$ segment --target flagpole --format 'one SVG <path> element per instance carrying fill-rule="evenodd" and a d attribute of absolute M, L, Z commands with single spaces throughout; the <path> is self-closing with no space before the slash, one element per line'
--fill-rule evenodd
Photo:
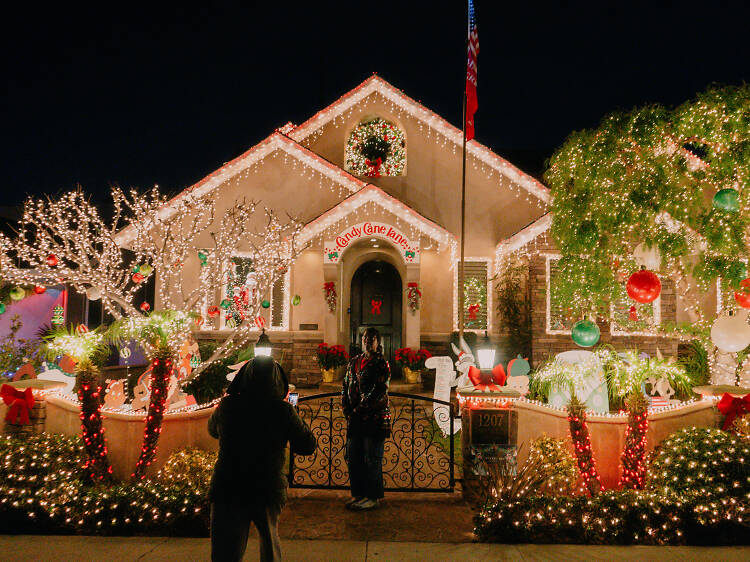
<path fill-rule="evenodd" d="M 464 290 L 464 271 L 465 249 L 465 190 L 466 168 L 466 109 L 467 103 L 466 92 L 466 88 L 464 87 L 462 119 L 462 169 L 461 192 L 461 222 L 460 245 L 460 258 L 458 276 L 458 296 L 459 316 L 458 320 L 459 326 L 459 340 L 458 347 L 463 352 L 462 346 L 464 330 L 465 299 Z M 468 49 L 468 38 L 467 40 L 467 51 Z"/>

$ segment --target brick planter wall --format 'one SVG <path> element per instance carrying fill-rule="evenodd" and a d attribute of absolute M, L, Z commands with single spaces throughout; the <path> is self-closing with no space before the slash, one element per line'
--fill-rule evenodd
<path fill-rule="evenodd" d="M 30 424 L 26 425 L 11 423 L 7 421 L 3 421 L 3 433 L 16 436 L 20 436 L 36 434 L 40 434 L 44 432 L 47 413 L 46 406 L 46 401 L 42 397 L 35 397 L 36 402 L 29 412 Z M 8 410 L 7 406 L 0 408 L 0 414 L 4 420 L 6 414 Z"/>

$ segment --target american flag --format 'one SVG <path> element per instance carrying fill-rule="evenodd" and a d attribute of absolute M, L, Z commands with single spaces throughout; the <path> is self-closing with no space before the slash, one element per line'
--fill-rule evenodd
<path fill-rule="evenodd" d="M 474 8 L 472 0 L 468 0 L 468 53 L 467 68 L 465 92 L 466 98 L 465 128 L 466 140 L 470 140 L 474 138 L 474 115 L 478 108 L 477 89 L 477 58 L 479 51 L 478 33 L 476 24 Z"/>

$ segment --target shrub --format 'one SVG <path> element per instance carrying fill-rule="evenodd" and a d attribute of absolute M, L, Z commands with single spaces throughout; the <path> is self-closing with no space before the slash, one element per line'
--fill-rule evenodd
<path fill-rule="evenodd" d="M 719 499 L 729 497 L 750 501 L 750 440 L 718 429 L 692 427 L 680 430 L 672 434 L 661 443 L 659 450 L 652 462 L 648 473 L 647 488 L 665 494 L 686 494 L 707 499 Z"/>
<path fill-rule="evenodd" d="M 252 353 L 245 351 L 238 351 L 230 356 L 213 363 L 197 376 L 184 385 L 183 390 L 194 397 L 198 404 L 206 404 L 217 398 L 223 396 L 230 382 L 225 378 L 229 371 L 228 367 L 241 361 L 252 358 Z M 218 344 L 212 341 L 199 342 L 199 352 L 202 359 L 206 360 L 212 355 Z"/>
<path fill-rule="evenodd" d="M 191 488 L 207 491 L 209 487 L 212 474 L 218 453 L 194 448 L 186 448 L 173 452 L 157 475 L 157 479 L 166 484 L 184 484 Z"/>
<path fill-rule="evenodd" d="M 576 460 L 565 440 L 543 436 L 534 440 L 531 445 L 529 457 L 534 458 L 538 457 L 545 461 L 543 467 L 547 474 L 547 479 L 538 490 L 541 495 L 571 495 L 576 489 L 579 476 Z"/>

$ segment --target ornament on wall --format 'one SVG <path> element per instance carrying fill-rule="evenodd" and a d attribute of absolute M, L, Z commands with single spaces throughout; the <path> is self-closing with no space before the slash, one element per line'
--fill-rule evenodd
<path fill-rule="evenodd" d="M 151 308 L 150 304 L 149 303 L 144 301 L 140 306 L 140 310 L 144 312 L 148 312 Z"/>
<path fill-rule="evenodd" d="M 380 315 L 381 313 L 382 300 L 379 300 L 371 299 L 370 303 L 371 305 L 371 314 L 374 315 Z"/>
<path fill-rule="evenodd" d="M 35 285 L 33 289 L 34 294 L 38 294 L 36 295 L 42 294 L 46 292 L 46 288 L 44 286 L 36 285 Z"/>
<path fill-rule="evenodd" d="M 53 309 L 52 313 L 51 324 L 54 326 L 60 326 L 64 324 L 64 308 L 60 305 L 56 305 Z"/>
<path fill-rule="evenodd" d="M 300 295 L 296 294 L 292 297 L 291 305 L 292 304 L 293 306 L 297 306 L 301 303 L 301 299 Z"/>
<path fill-rule="evenodd" d="M 600 331 L 596 323 L 590 320 L 579 320 L 573 327 L 571 333 L 571 337 L 576 344 L 582 347 L 591 347 L 600 341 Z"/>
<path fill-rule="evenodd" d="M 480 305 L 477 303 L 473 304 L 470 304 L 467 309 L 468 315 L 468 320 L 472 321 L 476 321 L 478 317 L 478 313 L 480 309 Z"/>
<path fill-rule="evenodd" d="M 80 336 L 88 332 L 89 330 L 87 326 L 83 324 L 79 324 L 76 328 L 76 333 Z"/>
<path fill-rule="evenodd" d="M 336 310 L 337 300 L 337 295 L 335 286 L 335 282 L 324 282 L 324 293 L 329 312 L 333 312 Z"/>
<path fill-rule="evenodd" d="M 143 274 L 138 271 L 134 273 L 133 274 L 131 278 L 134 283 L 138 284 L 144 281 L 145 278 Z"/>
<path fill-rule="evenodd" d="M 661 283 L 657 275 L 644 267 L 640 270 L 632 274 L 628 280 L 626 287 L 627 293 L 630 298 L 642 304 L 651 303 L 659 297 L 661 290 Z"/>
<path fill-rule="evenodd" d="M 413 313 L 420 308 L 422 294 L 419 287 L 419 284 L 415 282 L 409 282 L 407 286 L 407 303 L 409 310 Z"/>
<path fill-rule="evenodd" d="M 355 175 L 370 177 L 392 176 L 403 175 L 406 155 L 404 134 L 397 126 L 381 118 L 375 118 L 359 124 L 350 134 L 345 147 L 345 157 L 346 169 Z"/>
<path fill-rule="evenodd" d="M 270 301 L 264 299 L 261 303 L 262 308 L 267 309 L 270 307 Z"/>

